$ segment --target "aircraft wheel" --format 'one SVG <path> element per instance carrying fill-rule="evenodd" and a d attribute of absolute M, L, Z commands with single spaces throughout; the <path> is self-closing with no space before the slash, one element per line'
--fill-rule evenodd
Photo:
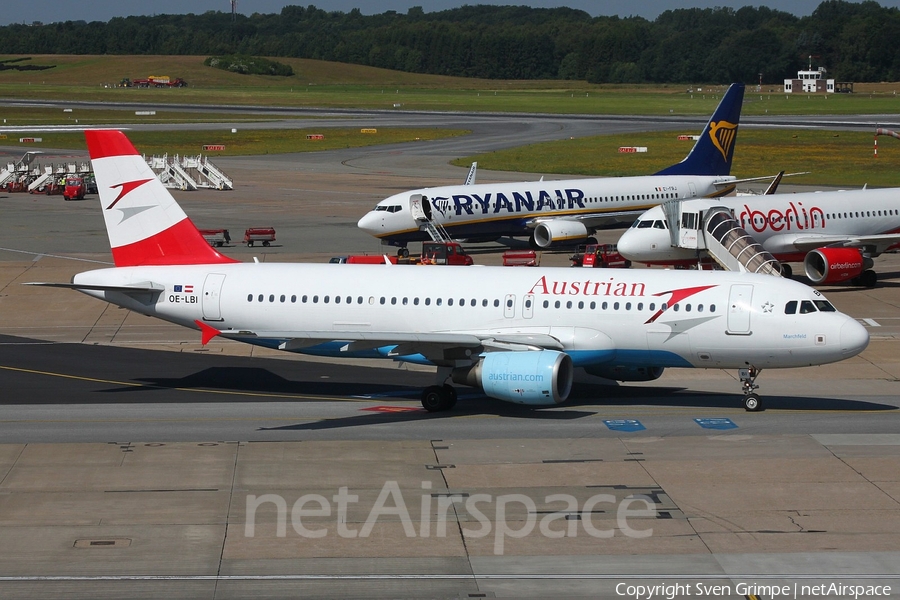
<path fill-rule="evenodd" d="M 589 245 L 593 244 L 594 245 L 598 244 L 598 241 L 596 237 L 591 236 L 587 238 L 585 243 Z"/>
<path fill-rule="evenodd" d="M 409 252 L 408 248 L 404 247 L 400 247 L 397 252 L 397 256 L 401 258 L 408 258 L 409 256 Z"/>
<path fill-rule="evenodd" d="M 870 269 L 863 272 L 859 277 L 859 284 L 867 288 L 875 288 L 877 281 L 877 273 L 873 270 Z"/>
<path fill-rule="evenodd" d="M 422 394 L 421 402 L 426 411 L 431 412 L 438 412 L 448 410 L 452 405 L 452 397 L 445 387 L 436 385 L 425 388 Z"/>
<path fill-rule="evenodd" d="M 749 412 L 757 412 L 762 410 L 762 404 L 761 399 L 759 395 L 755 393 L 750 393 L 745 396 L 743 402 L 745 410 Z"/>
<path fill-rule="evenodd" d="M 792 278 L 792 269 L 790 265 L 786 263 L 781 263 L 781 271 L 782 277 L 788 279 Z"/>
<path fill-rule="evenodd" d="M 448 384 L 444 384 L 443 388 L 448 395 L 449 400 L 447 408 L 448 410 L 453 408 L 457 402 L 458 396 L 456 388 Z"/>
<path fill-rule="evenodd" d="M 264 247 L 268 247 L 270 246 L 270 242 L 266 241 L 263 241 L 263 245 Z"/>

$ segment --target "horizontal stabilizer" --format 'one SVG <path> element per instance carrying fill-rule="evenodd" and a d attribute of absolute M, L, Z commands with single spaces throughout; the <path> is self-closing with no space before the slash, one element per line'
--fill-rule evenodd
<path fill-rule="evenodd" d="M 160 293 L 165 290 L 165 286 L 151 282 L 144 282 L 127 286 L 101 285 L 66 283 L 40 282 L 27 282 L 22 284 L 24 285 L 61 288 L 78 290 L 99 291 L 105 291 L 127 293 Z"/>

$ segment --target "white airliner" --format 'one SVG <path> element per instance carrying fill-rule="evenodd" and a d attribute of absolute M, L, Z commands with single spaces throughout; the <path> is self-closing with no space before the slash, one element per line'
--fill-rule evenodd
<path fill-rule="evenodd" d="M 528 236 L 535 247 L 547 247 L 556 243 L 570 243 L 583 240 L 597 229 L 631 222 L 644 210 L 669 199 L 723 196 L 734 190 L 737 183 L 759 179 L 736 180 L 730 172 L 745 85 L 734 83 L 730 87 L 686 159 L 651 176 L 582 179 L 508 183 L 455 185 L 414 190 L 397 194 L 379 202 L 374 209 L 359 219 L 359 228 L 381 239 L 383 243 L 404 248 L 410 242 L 431 239 L 422 226 L 426 220 L 431 220 L 455 239 L 486 241 L 505 236 L 517 237 Z"/>
<path fill-rule="evenodd" d="M 900 188 L 888 188 L 757 196 L 753 198 L 734 197 L 711 200 L 699 199 L 681 203 L 682 215 L 693 213 L 699 216 L 692 222 L 701 223 L 700 213 L 717 206 L 728 208 L 746 231 L 781 263 L 803 262 L 806 275 L 814 285 L 852 283 L 869 287 L 875 287 L 877 278 L 872 259 L 886 251 L 900 246 Z M 618 251 L 631 261 L 654 265 L 697 265 L 698 251 L 673 246 L 667 219 L 662 205 L 646 211 L 618 240 Z M 782 263 L 782 273 L 790 278 L 790 266 Z"/>
<path fill-rule="evenodd" d="M 119 131 L 86 131 L 87 138 L 115 267 L 78 273 L 70 284 L 35 284 L 71 288 L 115 305 L 198 330 L 204 344 L 215 336 L 287 351 L 334 357 L 377 357 L 438 366 L 438 382 L 422 391 L 422 404 L 429 412 L 450 409 L 457 397 L 451 381 L 482 389 L 488 397 L 533 406 L 563 403 L 571 390 L 574 366 L 616 381 L 647 381 L 658 378 L 665 367 L 739 368 L 748 411 L 761 407 L 754 380 L 761 369 L 826 364 L 856 355 L 868 345 L 868 332 L 855 320 L 837 311 L 819 292 L 797 282 L 766 276 L 734 273 L 545 268 L 239 263 L 210 247 L 125 136 Z M 786 315 L 786 307 L 800 304 L 805 310 Z"/>

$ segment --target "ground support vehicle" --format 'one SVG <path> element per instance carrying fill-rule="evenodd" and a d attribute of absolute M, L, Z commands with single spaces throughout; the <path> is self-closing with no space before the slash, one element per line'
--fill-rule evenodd
<path fill-rule="evenodd" d="M 445 241 L 437 242 L 433 241 L 431 242 L 423 242 L 421 260 L 421 264 L 452 265 L 459 265 L 466 266 L 475 264 L 472 257 L 466 253 L 462 246 L 458 242 L 450 241 Z"/>
<path fill-rule="evenodd" d="M 275 229 L 271 227 L 255 227 L 246 229 L 243 242 L 247 244 L 248 247 L 252 247 L 257 242 L 261 242 L 264 247 L 268 247 L 276 239 L 275 234 Z"/>
<path fill-rule="evenodd" d="M 579 247 L 576 253 L 570 257 L 573 266 L 579 267 L 600 268 L 631 268 L 631 261 L 626 259 L 618 252 L 615 244 L 588 244 L 582 247 Z"/>
<path fill-rule="evenodd" d="M 65 200 L 83 200 L 87 192 L 87 185 L 84 178 L 79 176 L 71 176 L 66 178 L 63 194 Z"/>
<path fill-rule="evenodd" d="M 503 253 L 502 258 L 502 262 L 503 266 L 525 266 L 532 267 L 539 266 L 540 258 L 537 252 L 533 250 L 508 250 Z"/>
<path fill-rule="evenodd" d="M 231 240 L 229 232 L 227 229 L 202 229 L 199 230 L 201 234 L 210 246 L 221 247 L 226 244 L 230 244 Z"/>

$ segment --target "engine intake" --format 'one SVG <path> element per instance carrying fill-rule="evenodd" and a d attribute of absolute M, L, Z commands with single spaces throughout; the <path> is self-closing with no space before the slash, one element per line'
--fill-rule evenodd
<path fill-rule="evenodd" d="M 871 268 L 871 259 L 865 259 L 859 249 L 853 248 L 821 248 L 812 251 L 807 254 L 804 261 L 804 267 L 807 276 L 813 284 L 833 284 L 847 282 L 857 277 L 867 268 Z"/>
<path fill-rule="evenodd" d="M 565 353 L 549 350 L 540 351 L 506 352 L 493 352 L 485 354 L 478 363 L 469 368 L 453 370 L 452 377 L 454 382 L 482 389 L 487 396 L 514 403 L 537 406 L 558 404 L 566 400 L 572 388 L 574 373 L 572 359 Z"/>
<path fill-rule="evenodd" d="M 579 221 L 559 219 L 555 219 L 540 223 L 535 227 L 533 235 L 535 244 L 541 248 L 546 248 L 555 243 L 569 242 L 586 239 L 588 236 L 587 228 Z"/>

